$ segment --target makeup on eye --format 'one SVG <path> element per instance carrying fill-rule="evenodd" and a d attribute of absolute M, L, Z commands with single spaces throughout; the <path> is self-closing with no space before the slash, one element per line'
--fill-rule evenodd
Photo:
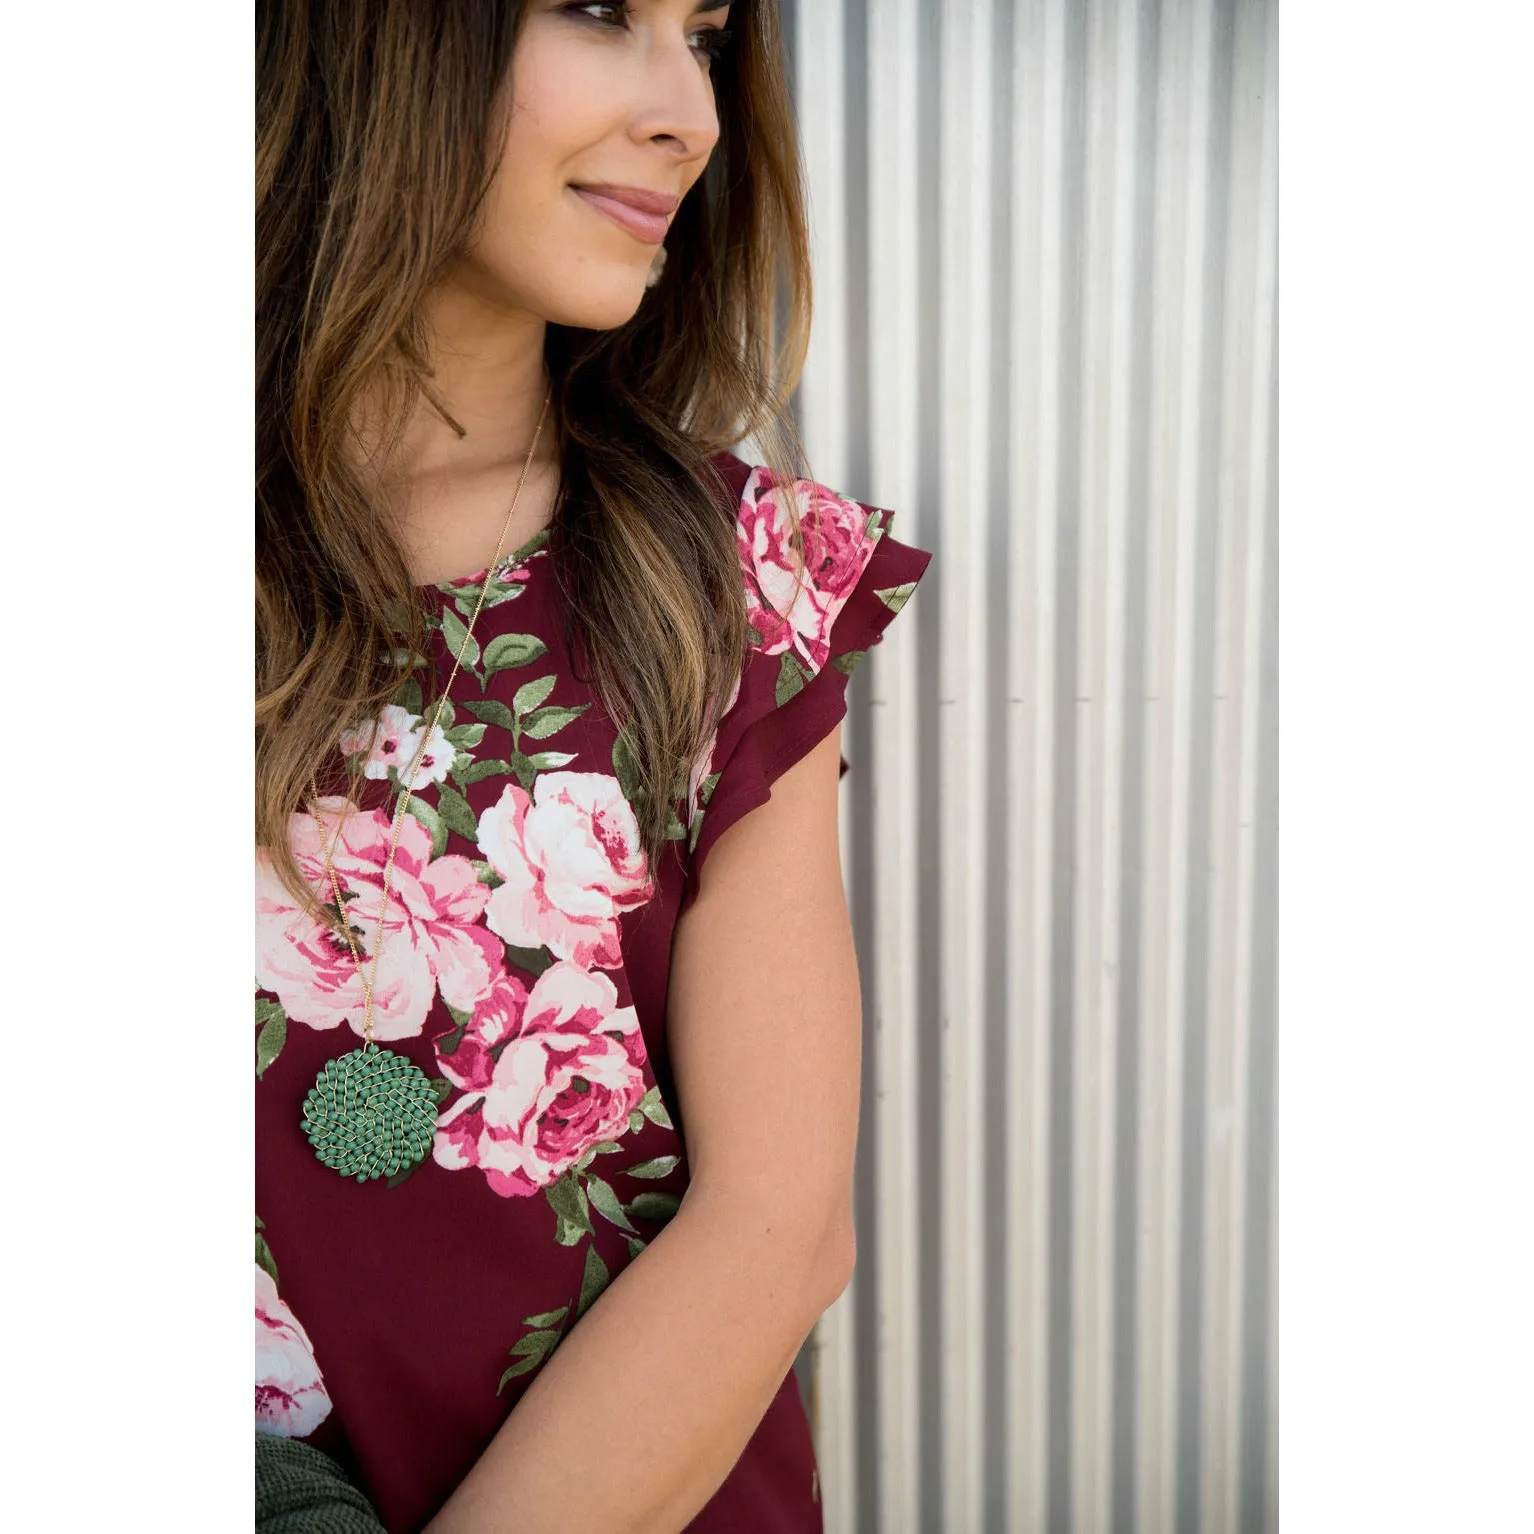
<path fill-rule="evenodd" d="M 635 7 L 626 3 L 608 3 L 604 0 L 575 0 L 574 3 L 561 6 L 560 13 L 601 28 L 627 30 L 628 19 L 634 14 Z M 711 64 L 717 63 L 726 52 L 734 34 L 724 26 L 702 27 L 690 35 L 695 39 L 694 50 Z M 699 6 L 694 14 L 726 10 L 728 6 L 721 4 L 713 6 Z M 589 13 L 599 11 L 618 13 L 619 20 L 605 20 Z"/>

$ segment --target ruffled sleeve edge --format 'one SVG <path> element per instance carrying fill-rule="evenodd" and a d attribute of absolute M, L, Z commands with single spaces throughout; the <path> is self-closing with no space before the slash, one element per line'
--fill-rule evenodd
<path fill-rule="evenodd" d="M 889 532 L 895 513 L 858 501 L 880 530 L 867 563 L 827 634 L 828 652 L 825 663 L 786 698 L 783 659 L 754 649 L 748 656 L 737 701 L 721 723 L 714 752 L 718 772 L 700 812 L 686 866 L 680 915 L 697 896 L 702 868 L 713 844 L 725 830 L 770 798 L 773 783 L 836 729 L 846 712 L 847 681 L 866 651 L 878 643 L 916 589 L 932 558 L 930 553 L 898 541 Z M 848 771 L 843 757 L 840 772 Z"/>

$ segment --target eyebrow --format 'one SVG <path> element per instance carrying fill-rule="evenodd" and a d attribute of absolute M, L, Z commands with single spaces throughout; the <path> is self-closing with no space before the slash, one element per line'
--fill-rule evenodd
<path fill-rule="evenodd" d="M 733 0 L 705 0 L 705 2 L 696 6 L 692 13 L 693 17 L 728 8 Z"/>

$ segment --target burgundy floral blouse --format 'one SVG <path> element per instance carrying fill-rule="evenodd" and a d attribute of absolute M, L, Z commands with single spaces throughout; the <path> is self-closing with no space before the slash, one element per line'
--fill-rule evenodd
<path fill-rule="evenodd" d="M 427 743 L 399 843 L 374 1000 L 374 1038 L 424 1069 L 439 1099 L 432 1154 L 405 1174 L 358 1184 L 321 1165 L 302 1130 L 303 1102 L 322 1065 L 358 1045 L 363 1023 L 362 991 L 350 951 L 300 910 L 260 854 L 256 874 L 256 1429 L 309 1439 L 347 1466 L 391 1530 L 419 1529 L 464 1478 L 565 1333 L 676 1211 L 689 1183 L 685 1144 L 667 1056 L 666 1008 L 672 932 L 715 837 L 769 797 L 771 782 L 824 738 L 844 715 L 847 676 L 909 597 L 930 557 L 888 536 L 889 514 L 805 480 L 783 482 L 727 453 L 715 458 L 735 511 L 752 644 L 739 681 L 673 819 L 671 855 L 650 871 L 639 842 L 627 748 L 592 688 L 574 679 L 547 553 L 540 538 L 498 567 L 441 723 Z M 322 798 L 325 838 L 310 813 L 292 817 L 291 840 L 306 878 L 323 888 L 324 844 L 333 837 L 343 899 L 365 956 L 371 955 L 399 776 L 429 727 L 418 680 L 408 680 L 373 725 L 342 738 L 342 753 L 363 757 L 368 793 L 359 806 Z M 690 1528 L 712 1534 L 801 1534 L 821 1528 L 817 1475 L 805 1411 L 791 1371 L 737 1465 Z M 445 680 L 484 576 L 428 588 L 437 664 Z M 797 594 L 787 536 L 794 502 L 804 528 L 812 584 Z"/>

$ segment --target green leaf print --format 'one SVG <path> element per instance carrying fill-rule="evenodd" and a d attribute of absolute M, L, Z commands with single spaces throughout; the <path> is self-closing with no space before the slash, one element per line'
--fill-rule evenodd
<path fill-rule="evenodd" d="M 483 667 L 486 677 L 494 673 L 527 665 L 547 653 L 547 646 L 533 634 L 503 634 L 493 638 L 485 648 L 483 658 Z"/>
<path fill-rule="evenodd" d="M 502 583 L 498 581 L 492 583 L 484 599 L 483 608 L 487 609 L 515 599 L 521 595 L 526 588 L 524 584 L 514 583 Z M 458 605 L 467 617 L 474 609 L 474 601 L 478 600 L 477 594 L 473 600 L 460 599 Z"/>
<path fill-rule="evenodd" d="M 436 808 L 441 821 L 452 831 L 472 843 L 477 843 L 477 818 L 465 799 L 445 782 L 439 786 Z"/>
<path fill-rule="evenodd" d="M 530 1333 L 519 1340 L 509 1351 L 514 1355 L 542 1358 L 550 1352 L 560 1339 L 560 1332 L 550 1329 L 541 1329 Z"/>
<path fill-rule="evenodd" d="M 636 1108 L 630 1111 L 628 1122 L 630 1133 L 636 1133 L 643 1127 L 645 1120 L 645 1115 Z"/>
<path fill-rule="evenodd" d="M 547 698 L 556 684 L 558 678 L 552 674 L 528 682 L 519 687 L 513 696 L 512 709 L 519 719 L 537 709 Z"/>
<path fill-rule="evenodd" d="M 866 650 L 853 650 L 832 658 L 832 663 L 835 668 L 844 675 L 850 677 L 866 654 Z"/>
<path fill-rule="evenodd" d="M 638 1195 L 626 1205 L 629 1213 L 635 1217 L 660 1222 L 670 1221 L 680 1207 L 680 1200 L 677 1196 L 661 1192 L 646 1192 Z"/>
<path fill-rule="evenodd" d="M 450 1055 L 456 1052 L 472 1019 L 472 1013 L 458 1011 L 450 1007 L 446 1008 L 451 1016 L 455 1026 L 451 1031 L 435 1040 L 435 1049 L 439 1056 Z"/>
<path fill-rule="evenodd" d="M 588 1174 L 586 1178 L 586 1188 L 590 1203 L 605 1219 L 626 1231 L 633 1232 L 635 1228 L 626 1215 L 614 1190 L 601 1178 Z"/>
<path fill-rule="evenodd" d="M 456 612 L 449 608 L 444 608 L 442 619 L 442 633 L 451 655 L 463 665 L 473 668 L 478 666 L 480 659 L 480 648 Z"/>
<path fill-rule="evenodd" d="M 256 1074 L 258 1079 L 262 1078 L 265 1070 L 277 1057 L 284 1045 L 287 1033 L 287 1019 L 284 1009 L 275 1001 L 257 998 L 255 1002 L 255 1016 L 258 1029 L 256 1044 Z"/>
<path fill-rule="evenodd" d="M 625 1176 L 646 1179 L 658 1179 L 669 1175 L 679 1163 L 681 1157 L 674 1155 L 668 1155 L 643 1162 L 624 1169 Z"/>
<path fill-rule="evenodd" d="M 523 1318 L 522 1325 L 534 1328 L 559 1328 L 571 1306 L 567 1304 L 554 1310 Z"/>
<path fill-rule="evenodd" d="M 590 1233 L 581 1226 L 566 1219 L 561 1215 L 556 1215 L 556 1241 L 563 1246 L 576 1246 Z"/>
<path fill-rule="evenodd" d="M 809 675 L 797 657 L 791 652 L 785 652 L 781 658 L 776 690 L 776 705 L 782 707 L 802 690 Z"/>
<path fill-rule="evenodd" d="M 528 1357 L 507 1368 L 501 1377 L 497 1389 L 497 1395 L 501 1394 L 506 1384 L 513 1379 L 534 1369 L 542 1362 L 542 1358 Z"/>
<path fill-rule="evenodd" d="M 464 707 L 478 719 L 488 724 L 504 730 L 510 734 L 514 734 L 517 728 L 517 722 L 511 710 L 503 703 L 496 700 L 472 701 L 465 700 Z"/>
<path fill-rule="evenodd" d="M 505 881 L 487 861 L 476 860 L 472 863 L 478 882 L 487 886 L 492 889 L 499 888 Z"/>
<path fill-rule="evenodd" d="M 417 678 L 409 677 L 398 686 L 391 699 L 394 705 L 418 716 L 422 714 L 424 706 L 421 684 Z"/>
<path fill-rule="evenodd" d="M 475 749 L 482 743 L 486 728 L 484 723 L 457 725 L 452 729 L 445 731 L 448 741 L 459 751 L 467 751 Z"/>
<path fill-rule="evenodd" d="M 662 1101 L 659 1086 L 652 1086 L 638 1105 L 638 1110 L 653 1123 L 664 1129 L 673 1129 L 674 1125 Z"/>
<path fill-rule="evenodd" d="M 550 1206 L 559 1217 L 568 1224 L 576 1226 L 587 1234 L 594 1234 L 585 1192 L 571 1175 L 566 1174 L 545 1189 L 545 1196 Z"/>
<path fill-rule="evenodd" d="M 620 730 L 613 746 L 612 757 L 613 772 L 625 797 L 637 808 L 636 802 L 640 795 L 638 771 L 626 729 Z"/>
<path fill-rule="evenodd" d="M 535 740 L 543 740 L 574 721 L 590 707 L 589 703 L 573 707 L 550 706 L 539 708 L 527 716 L 523 722 L 524 733 Z"/>
<path fill-rule="evenodd" d="M 526 589 L 524 584 L 503 581 L 497 576 L 484 588 L 484 596 L 481 611 L 515 599 Z M 481 583 L 472 583 L 467 586 L 451 588 L 455 606 L 465 618 L 471 617 L 480 603 Z M 504 561 L 501 568 L 506 569 Z M 511 567 L 516 568 L 513 560 Z"/>
<path fill-rule="evenodd" d="M 646 1248 L 645 1242 L 641 1239 L 634 1237 L 628 1237 L 627 1242 L 628 1248 L 631 1258 L 636 1258 L 644 1252 Z"/>
<path fill-rule="evenodd" d="M 870 540 L 876 542 L 881 538 L 886 530 L 886 511 L 877 508 L 870 511 L 865 526 L 865 536 Z"/>
<path fill-rule="evenodd" d="M 406 672 L 418 670 L 430 664 L 429 659 L 419 655 L 404 647 L 391 648 L 380 652 L 385 663 Z"/>
<path fill-rule="evenodd" d="M 576 760 L 576 755 L 572 753 L 549 751 L 522 757 L 521 760 L 528 764 L 535 772 L 539 772 L 563 767 Z"/>
<path fill-rule="evenodd" d="M 746 639 L 750 646 L 759 648 L 764 642 L 765 636 L 752 625 L 748 625 L 746 631 Z"/>
<path fill-rule="evenodd" d="M 522 1338 L 510 1349 L 511 1354 L 519 1360 L 505 1370 L 497 1387 L 498 1396 L 509 1381 L 538 1367 L 546 1358 L 560 1340 L 560 1333 L 552 1330 L 541 1330 L 533 1332 Z"/>
<path fill-rule="evenodd" d="M 507 761 L 499 759 L 481 759 L 457 774 L 461 784 L 465 787 L 495 776 L 510 776 L 512 772 L 511 764 Z"/>
<path fill-rule="evenodd" d="M 452 1083 L 444 1078 L 429 1079 L 429 1084 L 436 1098 L 439 1109 L 450 1095 L 453 1089 Z"/>
<path fill-rule="evenodd" d="M 688 837 L 688 829 L 681 821 L 674 806 L 668 806 L 668 818 L 665 833 L 665 840 L 682 840 Z"/>
<path fill-rule="evenodd" d="M 424 802 L 418 797 L 412 796 L 408 805 L 408 812 L 426 828 L 432 837 L 432 857 L 440 857 L 446 852 L 448 829 L 439 816 L 435 808 Z"/>
<path fill-rule="evenodd" d="M 510 760 L 511 770 L 525 791 L 531 793 L 538 771 L 536 763 L 520 751 L 513 751 Z"/>
<path fill-rule="evenodd" d="M 610 1283 L 610 1272 L 593 1244 L 587 1248 L 582 1284 L 576 1310 L 576 1320 L 580 1318 Z"/>
<path fill-rule="evenodd" d="M 876 589 L 874 594 L 895 614 L 899 613 L 917 587 L 915 582 L 908 582 L 890 588 Z"/>
<path fill-rule="evenodd" d="M 700 782 L 698 797 L 699 803 L 687 831 L 687 849 L 689 853 L 694 852 L 701 833 L 705 817 L 704 813 L 723 773 L 717 772 L 708 775 Z"/>
<path fill-rule="evenodd" d="M 518 969 L 536 978 L 540 976 L 555 962 L 553 954 L 546 946 L 534 949 L 516 947 L 507 943 L 505 950 L 507 960 Z"/>
<path fill-rule="evenodd" d="M 266 1239 L 262 1233 L 264 1226 L 258 1215 L 256 1219 L 255 1242 L 255 1261 L 268 1275 L 280 1289 L 280 1281 L 276 1264 Z"/>

